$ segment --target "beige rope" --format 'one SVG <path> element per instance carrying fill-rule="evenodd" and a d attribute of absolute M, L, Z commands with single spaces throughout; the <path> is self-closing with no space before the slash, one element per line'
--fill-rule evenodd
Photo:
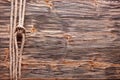
<path fill-rule="evenodd" d="M 13 56 L 14 60 L 13 64 L 15 64 L 12 66 L 16 68 L 13 68 L 14 72 L 14 78 L 17 80 L 17 68 L 18 62 L 17 58 L 18 60 L 17 56 L 17 52 L 14 51 L 13 54 L 15 56 L 14 58 Z M 14 29 L 15 31 L 17 20 L 17 12 L 18 8 L 17 3 L 18 5 L 18 0 L 15 0 L 15 6 L 14 11 L 15 9 L 14 14 Z M 14 41 L 15 39 L 13 41 L 14 44 L 16 42 Z M 15 47 L 12 49 L 16 50 Z M 13 36 L 14 39 L 14 37 L 15 36 L 13 34 Z M 13 33 L 14 34 L 14 31 L 13 32 Z"/>
<path fill-rule="evenodd" d="M 11 13 L 10 26 L 11 24 L 10 31 L 10 79 L 12 80 L 13 79 L 17 79 L 17 74 L 16 76 L 17 72 L 17 66 L 15 62 L 16 60 L 16 56 L 14 46 L 14 38 L 12 37 L 14 37 L 13 33 L 14 35 L 14 30 L 16 26 L 17 20 L 17 7 L 18 1 L 16 0 L 12 0 L 11 3 Z M 14 18 L 13 16 L 14 14 Z"/>
<path fill-rule="evenodd" d="M 25 17 L 24 18 L 25 14 L 25 10 L 26 4 L 26 0 L 23 1 L 23 6 L 22 17 L 21 21 L 22 27 L 24 25 L 24 21 Z"/>
<path fill-rule="evenodd" d="M 21 27 L 23 27 L 24 23 L 24 18 L 25 12 L 26 0 L 20 0 L 19 9 L 19 24 L 17 24 Z"/>
<path fill-rule="evenodd" d="M 16 54 L 15 55 L 16 60 L 15 58 L 15 79 L 17 80 L 17 75 L 18 71 L 17 73 L 18 69 L 17 71 L 18 65 L 18 49 L 17 38 L 16 37 L 17 33 L 15 33 L 14 36 L 14 41 L 16 53 L 15 51 Z"/>
<path fill-rule="evenodd" d="M 18 25 L 16 28 L 17 18 L 18 13 L 17 15 L 18 7 L 18 0 L 11 0 L 11 13 L 10 17 L 11 15 L 10 20 L 10 44 L 9 42 L 10 47 L 9 45 L 10 51 L 10 79 L 13 80 L 18 80 L 18 76 L 20 80 L 21 80 L 21 66 L 22 56 L 25 40 L 25 28 L 23 27 L 24 19 L 25 12 L 26 0 L 20 0 L 19 9 L 19 16 Z M 21 46 L 19 51 L 17 39 L 18 34 L 17 36 L 18 32 L 15 30 L 18 28 L 23 29 L 23 32 L 21 33 L 22 37 L 22 41 Z M 14 18 L 13 16 L 14 14 Z M 18 30 L 19 32 L 19 29 Z"/>
<path fill-rule="evenodd" d="M 22 58 L 22 54 L 25 42 L 25 34 L 22 34 L 22 42 L 20 51 L 20 55 L 18 56 L 20 56 L 19 61 L 19 70 L 18 68 L 19 74 L 18 73 L 19 76 L 19 80 L 21 77 L 21 66 Z"/>
<path fill-rule="evenodd" d="M 13 35 L 12 39 L 13 37 L 13 45 L 12 50 L 13 48 L 12 57 L 13 55 L 13 60 L 12 65 L 13 63 L 12 67 L 13 65 L 13 79 L 15 79 L 16 75 L 15 77 L 16 71 L 16 69 L 15 60 L 16 62 L 15 57 L 16 57 L 15 52 L 14 42 L 15 44 L 13 36 L 14 37 L 14 35 Z"/>
<path fill-rule="evenodd" d="M 20 0 L 19 7 L 19 24 L 17 25 L 22 26 L 21 24 L 22 16 L 22 4 L 23 0 Z"/>
<path fill-rule="evenodd" d="M 25 30 L 24 26 L 23 28 L 24 23 L 25 9 L 26 4 L 26 0 L 20 0 L 19 11 L 19 24 L 18 24 L 20 28 L 21 26 L 23 30 L 24 29 Z M 19 65 L 18 72 L 19 79 L 21 79 L 21 69 L 22 55 L 25 41 L 25 34 L 24 33 L 20 34 L 22 35 L 22 40 L 21 47 L 19 53 L 19 62 L 18 67 Z M 23 7 L 22 5 L 23 3 Z"/>
<path fill-rule="evenodd" d="M 12 60 L 13 62 L 12 49 L 12 45 L 13 47 L 12 42 L 12 38 L 13 26 L 13 12 L 14 4 L 14 0 L 11 0 L 11 9 L 10 22 L 10 40 L 9 45 L 10 57 L 10 79 L 12 80 L 13 76 L 13 71 L 12 73 L 13 68 L 12 63 L 13 65 Z"/>

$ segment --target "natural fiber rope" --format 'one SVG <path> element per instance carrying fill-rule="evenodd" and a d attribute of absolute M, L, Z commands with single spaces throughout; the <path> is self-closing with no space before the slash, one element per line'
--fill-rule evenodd
<path fill-rule="evenodd" d="M 13 54 L 15 56 L 14 58 L 13 56 L 14 60 L 13 64 L 15 64 L 12 66 L 16 68 L 13 68 L 14 72 L 14 76 L 17 80 L 17 70 L 18 64 L 17 66 L 18 63 L 18 61 L 17 54 L 18 56 L 17 52 L 14 51 Z M 15 6 L 14 11 L 15 9 L 14 14 L 14 27 L 13 25 L 14 29 L 15 30 L 17 23 L 17 14 L 18 8 L 17 3 L 18 5 L 18 0 L 15 0 Z M 13 49 L 16 50 L 14 46 L 13 45 Z M 15 39 L 13 41 L 14 44 L 16 42 L 14 41 Z M 14 37 L 15 36 L 13 34 L 13 36 L 14 39 Z M 14 34 L 14 31 L 13 32 L 13 33 Z"/>
<path fill-rule="evenodd" d="M 24 21 L 25 17 L 24 18 L 25 14 L 25 10 L 26 4 L 26 0 L 23 1 L 23 6 L 22 17 L 21 21 L 22 27 L 24 25 Z"/>
<path fill-rule="evenodd" d="M 20 0 L 19 9 L 19 24 L 17 24 L 21 27 L 23 27 L 24 23 L 24 18 L 25 12 L 26 0 Z M 22 5 L 23 5 L 23 6 L 22 7 Z"/>
<path fill-rule="evenodd" d="M 18 65 L 18 57 L 19 59 L 18 54 L 19 53 L 18 49 L 19 51 L 17 41 L 17 36 L 16 38 L 17 33 L 14 34 L 14 38 L 15 44 L 14 42 L 15 46 L 16 54 L 16 59 L 15 64 L 16 62 L 16 69 L 15 67 L 16 71 L 16 74 L 15 72 L 16 78 L 17 80 L 18 76 L 17 78 L 18 69 L 17 71 Z"/>
<path fill-rule="evenodd" d="M 19 22 L 18 20 L 19 24 L 17 25 L 22 26 L 21 24 L 22 16 L 22 4 L 23 0 L 20 0 L 19 7 Z"/>
<path fill-rule="evenodd" d="M 25 42 L 25 34 L 22 34 L 22 42 L 20 51 L 20 55 L 18 56 L 20 56 L 19 61 L 19 70 L 18 68 L 19 74 L 19 80 L 21 77 L 21 66 L 22 58 L 22 54 Z"/>
<path fill-rule="evenodd" d="M 14 2 L 15 1 L 11 0 L 11 8 L 10 21 L 10 40 L 9 45 L 10 57 L 10 79 L 12 80 L 13 74 L 12 69 L 13 71 L 13 65 L 12 67 L 13 62 L 12 64 L 13 59 L 12 52 L 12 45 L 13 47 L 12 42 L 12 38 L 13 26 L 13 14 Z"/>
<path fill-rule="evenodd" d="M 25 40 L 25 33 L 21 33 L 22 37 L 22 40 L 20 50 L 19 50 L 17 38 L 18 34 L 17 36 L 17 28 L 21 27 L 23 30 L 24 32 L 25 28 L 23 26 L 24 21 L 25 9 L 26 4 L 26 0 L 20 0 L 19 9 L 19 15 L 18 26 L 16 25 L 17 23 L 17 18 L 18 4 L 18 0 L 11 0 L 11 13 L 10 17 L 11 15 L 10 22 L 10 44 L 9 42 L 10 47 L 9 45 L 10 51 L 10 79 L 13 80 L 18 80 L 18 75 L 20 80 L 21 78 L 21 66 L 22 56 Z M 13 16 L 14 14 L 14 18 Z"/>
<path fill-rule="evenodd" d="M 25 12 L 26 0 L 20 0 L 20 4 L 19 9 L 20 7 L 19 14 L 19 24 L 17 24 L 21 26 L 19 27 L 22 27 L 24 30 L 23 24 L 24 26 L 24 20 Z M 19 62 L 18 66 L 19 65 L 18 72 L 19 74 L 18 75 L 20 80 L 21 76 L 21 66 L 22 58 L 22 54 L 24 46 L 25 40 L 25 34 L 23 32 L 22 36 L 22 40 L 21 47 L 19 53 Z M 22 5 L 23 3 L 23 7 Z M 21 13 L 20 14 L 20 12 L 21 12 Z M 21 17 L 20 18 L 20 16 L 21 16 Z"/>
<path fill-rule="evenodd" d="M 17 66 L 15 60 L 16 62 L 16 56 L 14 46 L 14 38 L 12 37 L 14 37 L 13 33 L 14 35 L 14 30 L 16 26 L 17 18 L 17 0 L 11 0 L 11 13 L 10 26 L 11 24 L 10 29 L 10 78 L 11 80 L 16 79 L 17 80 L 17 74 L 16 76 L 17 72 Z M 14 6 L 15 6 L 15 7 L 14 8 Z M 14 15 L 14 16 L 13 17 L 13 15 Z"/>

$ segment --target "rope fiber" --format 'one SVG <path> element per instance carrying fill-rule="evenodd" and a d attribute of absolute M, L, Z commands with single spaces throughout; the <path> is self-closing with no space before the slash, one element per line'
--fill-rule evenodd
<path fill-rule="evenodd" d="M 23 27 L 24 23 L 25 12 L 26 0 L 11 0 L 11 13 L 10 17 L 11 15 L 10 20 L 10 41 L 9 45 L 10 53 L 10 79 L 13 80 L 21 80 L 21 68 L 22 56 L 25 40 L 25 28 Z M 19 44 L 18 38 L 21 36 L 20 49 L 18 46 L 18 42 Z M 19 19 L 18 20 L 17 22 L 17 15 Z M 19 10 L 19 16 L 18 13 L 18 8 Z M 19 9 L 18 6 L 18 2 L 19 4 Z M 18 22 L 18 26 L 17 24 Z"/>

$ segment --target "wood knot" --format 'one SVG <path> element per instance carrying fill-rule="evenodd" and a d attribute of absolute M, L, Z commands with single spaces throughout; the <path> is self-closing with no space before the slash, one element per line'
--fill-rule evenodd
<path fill-rule="evenodd" d="M 37 31 L 37 30 L 33 25 L 30 31 L 32 33 L 38 32 Z"/>
<path fill-rule="evenodd" d="M 45 1 L 48 6 L 48 7 L 52 9 L 53 5 L 53 4 L 51 0 L 45 0 Z"/>
<path fill-rule="evenodd" d="M 5 53 L 5 57 L 4 62 L 7 62 L 9 55 L 9 49 L 7 48 L 4 49 Z"/>
<path fill-rule="evenodd" d="M 64 38 L 69 42 L 70 42 L 74 41 L 72 40 L 72 36 L 68 34 L 64 34 L 63 37 Z"/>
<path fill-rule="evenodd" d="M 49 3 L 50 0 L 45 0 L 46 3 Z"/>

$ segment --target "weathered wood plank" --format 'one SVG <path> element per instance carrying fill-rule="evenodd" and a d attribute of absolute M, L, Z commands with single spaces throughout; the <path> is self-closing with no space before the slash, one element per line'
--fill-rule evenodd
<path fill-rule="evenodd" d="M 25 27 L 27 32 L 26 35 L 26 42 L 23 55 L 22 66 L 22 76 L 23 80 L 37 80 L 48 80 L 47 78 L 49 78 L 49 80 L 66 80 L 73 79 L 73 80 L 78 79 L 120 79 L 120 43 L 120 7 L 120 0 L 96 0 L 98 2 L 94 2 L 95 0 L 53 0 L 53 2 L 55 10 L 50 12 L 48 8 L 43 0 L 28 0 L 27 3 L 26 13 L 25 18 Z M 10 16 L 10 2 L 7 0 L 0 0 L 0 15 L 0 29 L 0 79 L 8 80 L 9 76 L 9 70 L 8 72 L 9 66 L 9 58 L 6 63 L 5 61 L 4 63 L 5 53 L 5 48 L 9 48 L 9 26 L 10 20 L 9 22 Z M 65 34 L 71 36 L 70 41 L 70 42 L 66 44 Z M 35 33 L 31 33 L 32 26 L 34 26 L 36 30 L 36 32 Z"/>

